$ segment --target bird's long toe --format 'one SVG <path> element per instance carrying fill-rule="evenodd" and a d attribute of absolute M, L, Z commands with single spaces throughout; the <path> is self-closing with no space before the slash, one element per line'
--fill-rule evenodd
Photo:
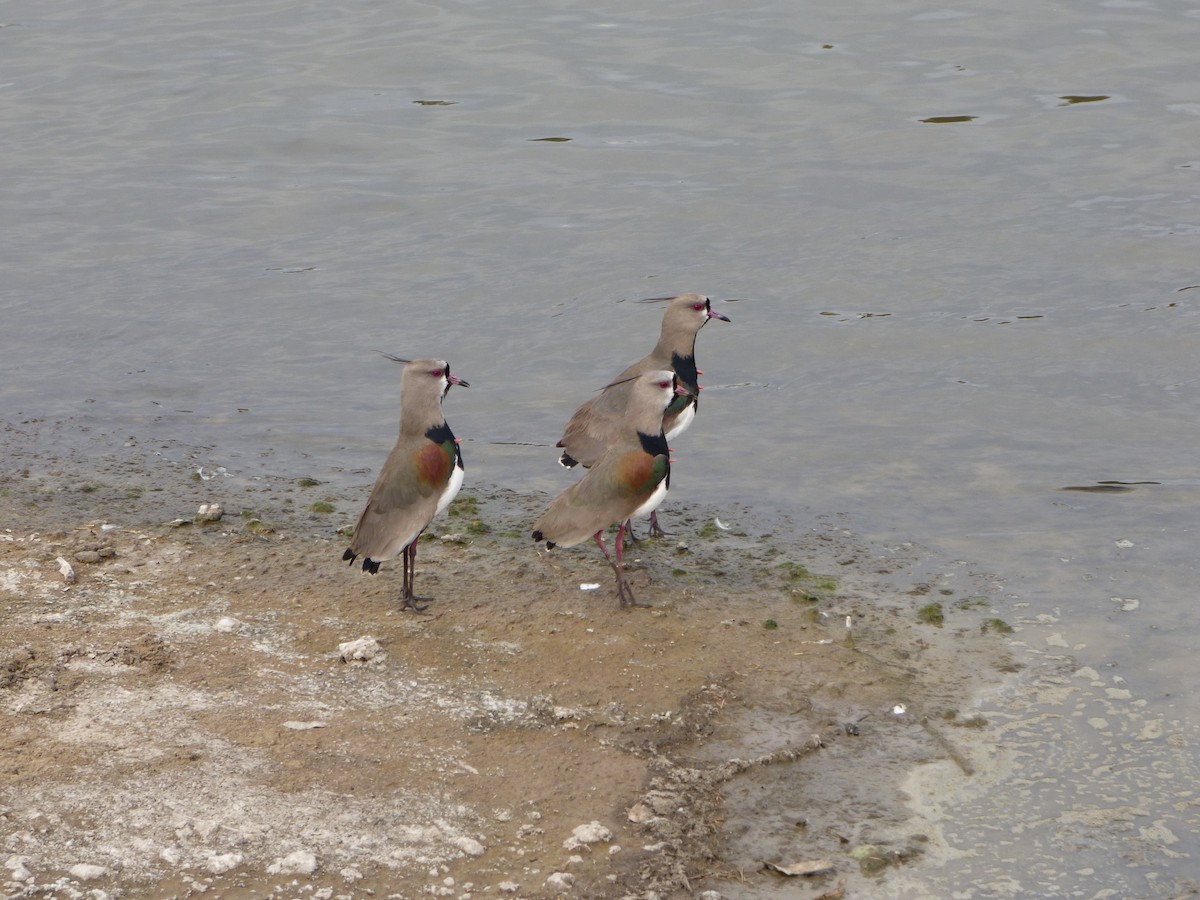
<path fill-rule="evenodd" d="M 641 602 L 637 600 L 627 582 L 624 578 L 619 578 L 617 582 L 617 594 L 621 607 L 629 607 L 648 608 L 649 605 Z"/>
<path fill-rule="evenodd" d="M 426 614 L 429 603 L 433 602 L 434 598 L 428 597 L 404 596 L 402 599 L 401 611 L 412 611 L 418 614 Z M 424 601 L 423 605 L 418 601 Z"/>

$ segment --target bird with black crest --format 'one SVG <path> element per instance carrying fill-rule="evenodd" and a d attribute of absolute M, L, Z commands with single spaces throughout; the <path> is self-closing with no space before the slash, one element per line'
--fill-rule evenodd
<path fill-rule="evenodd" d="M 403 557 L 402 609 L 422 612 L 426 608 L 418 602 L 433 599 L 415 596 L 413 587 L 417 541 L 435 516 L 445 510 L 461 487 L 465 471 L 460 447 L 442 412 L 442 403 L 452 384 L 468 388 L 468 383 L 452 375 L 445 360 L 429 359 L 408 360 L 384 353 L 387 358 L 404 365 L 401 381 L 401 410 L 398 439 L 378 476 L 343 558 L 352 565 L 361 554 L 363 571 L 376 574 L 381 562 Z"/>
<path fill-rule="evenodd" d="M 695 343 L 699 331 L 711 318 L 730 323 L 728 316 L 713 310 L 710 298 L 694 293 L 686 293 L 670 298 L 652 298 L 641 302 L 666 302 L 659 338 L 651 352 L 621 372 L 595 397 L 580 406 L 572 416 L 556 446 L 563 449 L 559 461 L 565 467 L 590 467 L 598 461 L 608 447 L 627 430 L 625 422 L 634 380 L 642 374 L 670 369 L 677 377 L 686 394 L 672 398 L 663 415 L 663 430 L 668 441 L 674 440 L 691 425 L 697 411 L 700 388 L 695 358 Z M 654 513 L 650 518 L 652 535 L 664 534 Z"/>
<path fill-rule="evenodd" d="M 626 428 L 614 435 L 608 446 L 579 481 L 558 495 L 534 524 L 532 535 L 535 541 L 545 541 L 548 549 L 558 546 L 572 547 L 592 536 L 615 573 L 617 595 L 622 606 L 639 606 L 624 574 L 623 555 L 623 536 L 629 519 L 650 516 L 664 500 L 670 485 L 670 457 L 663 426 L 663 412 L 677 398 L 689 396 L 688 391 L 672 371 L 664 369 L 640 374 L 629 379 L 625 418 Z M 614 523 L 618 525 L 614 560 L 604 544 L 603 531 Z"/>

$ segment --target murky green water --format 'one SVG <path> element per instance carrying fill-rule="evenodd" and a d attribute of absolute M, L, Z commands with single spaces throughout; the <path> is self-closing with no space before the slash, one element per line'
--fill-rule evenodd
<path fill-rule="evenodd" d="M 279 470 L 366 486 L 395 429 L 398 373 L 371 350 L 444 356 L 473 386 L 446 401 L 473 481 L 549 491 L 566 483 L 550 447 L 573 407 L 654 341 L 658 308 L 619 301 L 696 289 L 721 299 L 733 323 L 705 328 L 697 349 L 707 388 L 697 425 L 679 442 L 673 491 L 694 501 L 771 506 L 797 517 L 843 512 L 876 541 L 918 541 L 1000 580 L 1031 669 L 1005 695 L 980 699 L 1000 726 L 980 736 L 983 777 L 961 787 L 917 773 L 911 783 L 918 808 L 936 810 L 946 856 L 889 883 L 898 896 L 1174 896 L 1196 868 L 1195 751 L 1200 714 L 1192 656 L 1200 636 L 1195 545 L 1200 226 L 1200 110 L 1194 82 L 1200 8 L 1178 3 L 795 4 L 577 7 L 561 4 L 17 3 L 6 5 L 0 36 L 0 119 L 5 147 L 0 415 L 7 421 L 69 419 L 101 442 L 134 435 L 164 456 L 200 445 L 200 462 L 253 479 Z M 1107 481 L 1132 482 L 1128 491 L 1062 491 Z"/>

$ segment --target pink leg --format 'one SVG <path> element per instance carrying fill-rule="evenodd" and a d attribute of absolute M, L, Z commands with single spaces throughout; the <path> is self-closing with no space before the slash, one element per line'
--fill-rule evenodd
<path fill-rule="evenodd" d="M 610 565 L 614 565 L 612 559 L 603 541 L 603 531 L 601 530 L 594 535 L 594 539 L 603 554 Z"/>

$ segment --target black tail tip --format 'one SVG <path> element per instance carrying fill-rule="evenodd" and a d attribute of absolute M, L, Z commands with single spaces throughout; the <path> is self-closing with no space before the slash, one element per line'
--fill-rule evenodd
<path fill-rule="evenodd" d="M 357 556 L 350 548 L 347 548 L 344 553 L 342 557 L 343 561 L 349 561 L 347 562 L 352 565 Z"/>
<path fill-rule="evenodd" d="M 362 566 L 363 571 L 373 574 L 377 574 L 380 567 L 380 563 L 369 558 L 364 558 Z"/>
<path fill-rule="evenodd" d="M 544 538 L 543 533 L 539 530 L 535 530 L 532 534 L 532 540 L 541 542 Z"/>
<path fill-rule="evenodd" d="M 572 457 L 565 450 L 560 457 L 559 462 L 560 465 L 566 468 L 571 468 L 578 465 L 578 461 Z"/>

